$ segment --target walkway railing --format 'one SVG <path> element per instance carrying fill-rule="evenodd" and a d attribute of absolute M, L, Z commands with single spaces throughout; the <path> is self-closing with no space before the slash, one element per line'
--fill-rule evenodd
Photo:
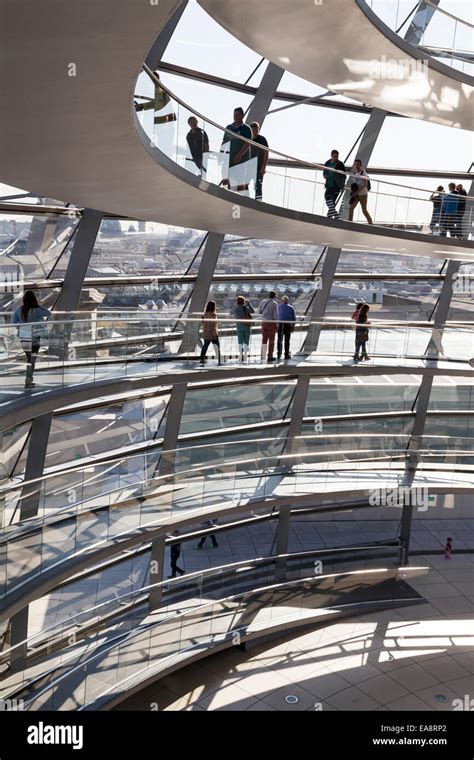
<path fill-rule="evenodd" d="M 185 520 L 191 524 L 215 515 L 260 509 L 294 500 L 314 499 L 314 495 L 345 490 L 377 493 L 404 485 L 408 461 L 406 453 L 411 431 L 338 435 L 322 432 L 305 433 L 292 442 L 294 449 L 285 450 L 285 437 L 215 443 L 163 452 L 161 461 L 156 451 L 152 457 L 140 455 L 78 473 L 78 483 L 71 478 L 46 477 L 30 484 L 28 498 L 38 497 L 39 515 L 7 528 L 0 536 L 0 549 L 3 556 L 0 597 L 11 597 L 47 571 L 59 571 L 73 560 L 90 562 L 95 552 L 113 543 L 117 554 L 127 547 L 120 544 L 135 535 L 138 544 L 146 542 L 150 531 L 163 527 L 165 532 Z M 439 488 L 451 491 L 459 489 L 472 490 L 474 463 L 473 439 L 453 437 L 451 449 L 436 435 L 426 435 L 420 440 L 417 455 L 419 462 L 417 480 L 413 482 L 413 493 L 418 495 L 417 488 Z M 172 475 L 159 475 L 163 464 L 176 470 Z M 14 489 L 18 498 L 25 498 L 19 487 Z M 423 504 L 419 507 L 426 511 L 430 505 Z"/>
<path fill-rule="evenodd" d="M 139 121 L 149 140 L 150 148 L 156 147 L 169 158 L 193 174 L 221 187 L 247 197 L 260 198 L 261 161 L 266 153 L 284 163 L 280 168 L 274 167 L 263 175 L 263 200 L 276 206 L 332 217 L 340 215 L 343 220 L 350 217 L 351 188 L 355 180 L 349 171 L 345 172 L 313 162 L 314 177 L 309 177 L 308 162 L 264 146 L 245 136 L 236 134 L 207 117 L 187 104 L 160 81 L 158 74 L 144 65 L 142 75 L 138 78 L 135 96 L 135 107 Z M 371 186 L 367 201 L 367 209 L 375 224 L 387 228 L 395 228 L 467 239 L 472 235 L 474 197 L 459 196 L 439 213 L 431 200 L 432 190 L 368 177 Z M 321 175 L 322 171 L 332 178 L 332 186 L 340 189 L 329 203 L 325 199 L 325 182 Z M 199 130 L 197 138 L 189 137 L 191 117 L 195 117 Z M 354 210 L 354 221 L 364 221 L 359 203 Z M 301 177 L 297 176 L 298 163 L 304 164 L 305 170 Z"/>
<path fill-rule="evenodd" d="M 161 611 L 158 616 L 145 618 L 131 631 L 119 629 L 100 641 L 85 642 L 76 654 L 62 665 L 60 660 L 48 671 L 42 673 L 37 688 L 31 693 L 26 673 L 18 675 L 16 693 L 21 694 L 22 684 L 26 689 L 26 710 L 88 709 L 101 706 L 112 698 L 118 698 L 125 686 L 140 682 L 152 674 L 157 676 L 173 664 L 202 655 L 211 648 L 235 644 L 236 637 L 243 641 L 263 633 L 312 622 L 332 613 L 348 614 L 421 601 L 420 597 L 405 582 L 426 572 L 427 568 L 376 568 L 343 573 L 315 575 L 311 573 L 305 577 L 304 567 L 294 568 L 292 573 L 298 579 L 274 583 L 275 573 L 288 562 L 288 554 L 263 560 L 267 568 L 258 588 L 230 595 L 226 586 L 215 601 L 203 601 L 200 595 L 183 606 Z M 220 569 L 238 574 L 237 587 L 245 584 L 245 575 L 251 573 L 253 585 L 258 582 L 254 567 L 239 564 Z"/>
<path fill-rule="evenodd" d="M 169 375 L 170 379 L 190 366 L 199 367 L 203 334 L 203 316 L 156 310 L 151 317 L 148 312 L 122 312 L 121 317 L 78 313 L 76 320 L 70 312 L 66 318 L 55 314 L 47 321 L 20 325 L 0 324 L 0 408 L 24 396 L 30 398 L 49 390 L 73 387 L 100 381 L 109 381 L 135 377 L 159 377 L 162 384 Z M 474 334 L 471 321 L 448 321 L 445 327 L 428 322 L 375 319 L 370 320 L 368 346 L 371 361 L 389 364 L 395 360 L 399 365 L 401 360 L 415 369 L 421 362 L 439 355 L 441 360 L 468 363 L 474 358 Z M 317 321 L 303 315 L 293 322 L 290 349 L 295 361 L 304 354 L 307 362 L 321 362 L 326 358 L 333 363 L 353 362 L 356 324 L 348 318 Z M 255 312 L 253 321 L 235 319 L 223 311 L 218 317 L 221 369 L 242 366 L 262 366 L 261 341 L 261 317 Z M 235 326 L 244 322 L 250 331 L 244 354 Z M 218 359 L 216 346 L 210 346 L 204 367 L 217 367 Z M 190 333 L 194 336 L 192 343 L 197 348 L 182 353 L 183 338 Z M 315 332 L 320 333 L 317 353 L 313 353 L 312 342 Z M 277 358 L 278 342 L 276 334 L 274 358 Z M 5 314 L 4 319 L 9 320 L 11 315 Z"/>
<path fill-rule="evenodd" d="M 188 573 L 184 576 L 144 585 L 123 593 L 114 592 L 113 597 L 88 607 L 44 628 L 14 645 L 3 649 L 0 653 L 0 661 L 7 664 L 17 651 L 26 647 L 26 659 L 47 656 L 54 650 L 68 647 L 71 636 L 75 641 L 87 637 L 91 642 L 90 629 L 93 628 L 95 641 L 99 642 L 101 630 L 113 624 L 126 622 L 132 628 L 139 624 L 147 614 L 147 606 L 151 593 L 161 590 L 160 614 L 169 614 L 186 601 L 185 607 L 221 597 L 224 593 L 234 595 L 258 585 L 271 584 L 275 579 L 276 564 L 283 571 L 287 580 L 293 580 L 312 573 L 317 574 L 335 572 L 342 563 L 352 562 L 352 569 L 369 569 L 382 555 L 396 557 L 399 545 L 396 540 L 386 540 L 372 545 L 350 546 L 278 555 L 279 563 L 275 559 L 275 555 L 237 562 Z M 27 680 L 27 669 L 24 670 L 22 681 Z M 18 684 L 18 674 L 13 681 Z M 186 541 L 186 534 L 180 540 Z"/>

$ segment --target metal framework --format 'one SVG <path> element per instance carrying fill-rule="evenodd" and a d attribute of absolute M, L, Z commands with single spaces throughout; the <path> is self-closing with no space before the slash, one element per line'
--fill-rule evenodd
<path fill-rule="evenodd" d="M 192 435 L 180 436 L 183 409 L 190 386 L 213 389 L 222 382 L 232 379 L 234 383 L 272 382 L 276 380 L 296 380 L 290 419 L 267 422 L 240 428 L 259 430 L 270 424 L 288 425 L 288 442 L 284 454 L 296 453 L 296 439 L 307 421 L 306 408 L 311 378 L 328 375 L 328 367 L 301 366 L 295 367 L 242 367 L 224 371 L 208 370 L 204 382 L 197 372 L 184 372 L 178 376 L 159 374 L 153 377 L 109 380 L 51 393 L 45 398 L 21 400 L 10 404 L 0 414 L 0 425 L 3 429 L 37 411 L 30 433 L 21 499 L 20 521 L 37 516 L 40 491 L 30 482 L 43 477 L 54 410 L 66 403 L 75 404 L 82 401 L 85 407 L 96 405 L 98 395 L 145 393 L 153 394 L 158 386 L 172 386 L 163 440 L 153 442 L 162 452 L 158 469 L 158 476 L 172 475 L 175 467 L 175 454 L 180 442 L 192 440 Z M 468 370 L 438 366 L 442 353 L 442 339 L 453 295 L 453 281 L 461 266 L 460 261 L 448 261 L 444 274 L 413 274 L 337 272 L 341 249 L 328 247 L 321 272 L 271 275 L 282 282 L 297 280 L 320 280 L 307 313 L 311 322 L 325 318 L 332 285 L 339 280 L 414 280 L 431 279 L 443 282 L 439 298 L 431 318 L 432 334 L 426 353 L 426 367 L 409 369 L 422 377 L 417 399 L 409 416 L 413 418 L 413 426 L 407 450 L 404 484 L 410 486 L 416 475 L 434 379 L 439 374 L 456 376 L 469 375 Z M 62 287 L 54 310 L 73 313 L 77 309 L 83 285 L 99 285 L 116 283 L 145 284 L 152 282 L 154 277 L 130 276 L 111 278 L 86 278 L 89 262 L 104 213 L 86 208 L 81 217 L 65 278 L 36 282 L 37 287 Z M 208 231 L 198 272 L 194 275 L 163 275 L 162 282 L 188 282 L 194 285 L 188 308 L 190 315 L 202 314 L 213 281 L 268 280 L 269 275 L 214 274 L 225 235 Z M 262 124 L 274 99 L 305 100 L 277 90 L 284 72 L 270 62 L 257 89 L 235 83 L 232 89 L 255 94 L 246 121 L 257 120 Z M 357 154 L 364 166 L 368 165 L 386 116 L 397 116 L 378 109 L 328 100 L 316 103 L 323 107 L 344 109 L 371 114 L 358 142 Z M 229 81 L 159 62 L 187 4 L 185 0 L 169 21 L 147 57 L 148 67 L 207 81 L 220 86 L 229 86 Z M 40 208 L 32 223 L 26 253 L 32 254 L 49 246 L 55 223 L 46 214 L 52 211 Z M 150 582 L 159 584 L 164 578 L 165 531 L 161 528 L 151 531 Z M 276 554 L 287 554 L 292 507 L 299 501 L 280 502 L 276 540 Z M 11 646 L 28 638 L 28 601 L 24 607 L 17 603 L 11 621 Z M 408 564 L 413 505 L 404 505 L 399 534 L 401 564 Z M 404 38 L 409 42 L 418 43 L 434 12 L 431 7 L 421 5 Z M 199 339 L 199 324 L 185 324 L 180 350 L 181 354 L 193 352 Z M 322 327 L 313 324 L 308 331 L 301 352 L 302 357 L 317 351 Z M 10 662 L 12 672 L 25 666 L 26 646 L 17 646 Z M 162 590 L 160 585 L 149 593 L 149 609 L 154 610 L 160 605 Z M 367 367 L 363 368 L 364 376 L 380 376 L 387 373 L 387 366 Z M 346 376 L 360 372 L 353 367 L 330 368 L 331 376 Z M 457 174 L 414 172 L 415 176 L 448 177 Z M 123 548 L 136 546 L 144 539 L 134 535 Z M 276 565 L 278 579 L 285 578 L 285 562 Z M 406 367 L 388 368 L 393 375 L 407 373 Z M 104 559 L 118 550 L 108 547 L 99 555 Z M 71 216 L 70 210 L 54 209 L 54 214 Z M 88 560 L 82 559 L 73 568 L 85 567 Z M 378 173 L 402 173 L 391 169 L 380 169 Z M 63 334 L 63 349 L 67 348 L 68 336 Z M 358 415 L 372 420 L 377 414 Z M 211 438 L 223 433 L 212 431 Z M 474 182 L 468 194 L 474 195 Z"/>

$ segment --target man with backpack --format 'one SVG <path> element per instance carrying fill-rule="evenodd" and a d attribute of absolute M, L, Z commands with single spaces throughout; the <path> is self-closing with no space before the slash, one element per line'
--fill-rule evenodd
<path fill-rule="evenodd" d="M 353 214 L 356 207 L 360 202 L 362 212 L 368 223 L 372 225 L 373 221 L 367 209 L 368 192 L 371 190 L 371 183 L 366 173 L 363 169 L 361 160 L 357 158 L 351 171 L 352 182 L 358 185 L 358 190 L 351 197 L 349 208 L 349 221 L 353 221 Z"/>

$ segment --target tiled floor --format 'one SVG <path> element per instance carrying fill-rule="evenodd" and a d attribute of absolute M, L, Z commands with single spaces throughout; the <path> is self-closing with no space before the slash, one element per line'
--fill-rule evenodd
<path fill-rule="evenodd" d="M 119 709 L 148 710 L 153 701 L 163 710 L 263 710 L 330 710 L 396 710 L 417 711 L 453 710 L 453 701 L 474 693 L 474 554 L 457 554 L 449 561 L 441 554 L 416 558 L 416 563 L 431 566 L 431 573 L 413 582 L 413 586 L 428 599 L 428 604 L 360 616 L 301 634 L 259 645 L 246 653 L 233 649 L 210 657 L 151 686 L 121 705 Z M 297 702 L 286 701 L 288 696 L 296 696 Z"/>

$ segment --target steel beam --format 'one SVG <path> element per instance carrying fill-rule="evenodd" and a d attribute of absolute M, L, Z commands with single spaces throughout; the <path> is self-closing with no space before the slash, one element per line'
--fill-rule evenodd
<path fill-rule="evenodd" d="M 355 158 L 360 158 L 364 171 L 368 165 L 377 140 L 388 112 L 378 108 L 373 108 L 361 136 L 356 153 Z M 350 187 L 344 191 L 340 214 L 342 219 L 347 219 L 349 211 L 349 205 Z"/>
<path fill-rule="evenodd" d="M 422 444 L 428 409 L 435 375 L 423 375 L 414 408 L 415 416 L 412 431 L 407 448 L 407 459 L 403 486 L 411 487 L 419 462 L 419 450 Z M 436 361 L 443 352 L 442 345 L 442 339 L 445 323 L 448 315 L 453 293 L 453 280 L 461 265 L 459 261 L 450 260 L 447 264 L 445 276 L 439 297 L 433 315 L 433 325 L 432 334 L 426 352 L 430 359 Z M 410 499 L 410 504 L 403 504 L 399 536 L 400 550 L 399 560 L 401 565 L 408 565 L 411 528 L 413 513 L 413 506 Z"/>
<path fill-rule="evenodd" d="M 293 456 L 297 454 L 297 448 L 296 439 L 301 433 L 303 421 L 305 414 L 307 396 L 310 385 L 310 375 L 298 377 L 293 398 L 292 409 L 289 426 L 287 434 L 287 442 L 284 448 L 284 453 Z M 276 543 L 276 553 L 279 555 L 288 553 L 289 534 L 291 519 L 291 505 L 280 507 L 277 526 Z M 277 581 L 286 579 L 286 560 L 277 560 L 275 569 Z M 294 459 L 290 459 L 290 463 L 287 469 L 290 470 Z"/>
<path fill-rule="evenodd" d="M 269 62 L 262 78 L 255 96 L 249 108 L 246 118 L 246 123 L 249 124 L 253 121 L 257 121 L 261 126 L 267 114 L 281 80 L 283 76 L 284 70 L 273 63 Z"/>
<path fill-rule="evenodd" d="M 408 42 L 414 45 L 419 45 L 424 33 L 426 30 L 433 16 L 436 12 L 436 9 L 431 6 L 439 4 L 439 0 L 431 0 L 431 5 L 422 2 L 413 17 L 408 29 L 403 38 Z"/>
<path fill-rule="evenodd" d="M 75 238 L 60 295 L 55 306 L 55 311 L 75 311 L 79 303 L 83 284 L 103 216 L 102 212 L 91 209 L 85 209 Z"/>
<path fill-rule="evenodd" d="M 196 322 L 186 322 L 183 331 L 183 337 L 179 352 L 182 353 L 190 353 L 194 351 L 199 339 L 200 322 L 199 319 L 203 312 L 205 307 L 222 244 L 225 237 L 222 233 L 208 233 L 191 298 L 188 312 L 189 316 L 195 318 Z M 238 197 L 236 194 L 236 203 L 238 203 Z"/>
<path fill-rule="evenodd" d="M 172 388 L 167 413 L 162 449 L 157 473 L 161 477 L 172 475 L 174 471 L 177 445 L 178 445 L 179 433 L 187 388 L 187 383 L 177 383 Z M 154 539 L 151 546 L 149 584 L 159 583 L 164 580 L 165 535 L 163 534 Z M 149 608 L 151 612 L 160 606 L 162 595 L 162 587 L 151 589 L 149 595 Z M 170 506 L 174 494 L 170 494 Z"/>
<path fill-rule="evenodd" d="M 60 314 L 53 314 L 53 325 L 50 335 L 50 348 L 52 353 L 62 360 L 66 357 L 71 333 L 73 328 L 72 321 L 80 300 L 83 284 L 103 216 L 102 212 L 91 209 L 85 209 L 77 231 L 67 268 L 62 287 L 59 297 L 54 307 L 54 312 L 64 312 Z"/>
<path fill-rule="evenodd" d="M 319 280 L 321 287 L 316 290 L 313 299 L 311 310 L 309 317 L 310 322 L 307 334 L 300 353 L 307 356 L 317 349 L 322 328 L 321 325 L 311 324 L 314 322 L 320 321 L 324 318 L 335 274 L 341 251 L 341 249 L 328 247 Z"/>
<path fill-rule="evenodd" d="M 20 522 L 37 515 L 40 499 L 40 485 L 35 482 L 30 482 L 42 477 L 44 470 L 44 465 L 48 444 L 50 430 L 53 416 L 53 412 L 48 412 L 34 418 L 31 427 L 28 445 L 28 450 L 24 478 L 25 484 L 22 489 L 20 500 L 21 504 L 20 511 Z"/>
<path fill-rule="evenodd" d="M 154 71 L 159 64 L 179 22 L 188 4 L 188 0 L 182 0 L 181 4 L 174 12 L 161 31 L 149 52 L 145 61 L 147 66 Z"/>
<path fill-rule="evenodd" d="M 11 647 L 15 647 L 10 656 L 10 673 L 16 673 L 25 670 L 27 658 L 27 647 L 26 640 L 28 637 L 28 621 L 29 605 L 28 605 L 13 615 L 10 622 L 10 637 Z M 22 644 L 19 642 L 26 642 Z"/>

